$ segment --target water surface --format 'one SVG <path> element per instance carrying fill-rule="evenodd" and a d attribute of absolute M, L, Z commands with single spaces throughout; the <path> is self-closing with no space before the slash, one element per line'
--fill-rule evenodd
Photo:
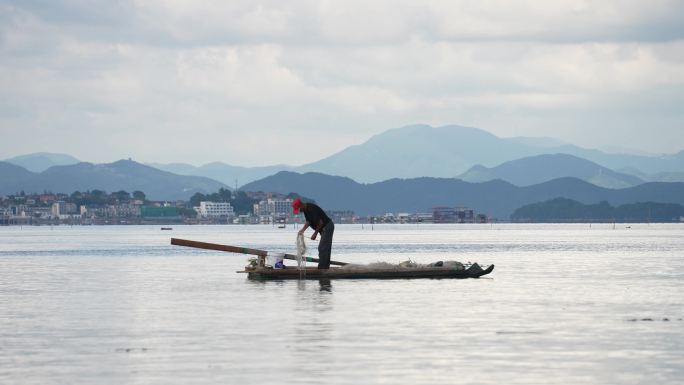
<path fill-rule="evenodd" d="M 374 225 L 337 225 L 332 259 L 358 263 L 413 260 L 423 264 L 446 259 L 497 265 L 492 275 L 476 280 L 368 280 L 253 282 L 234 272 L 244 267 L 247 256 L 168 245 L 171 236 L 284 252 L 294 252 L 296 229 L 267 226 L 174 226 L 173 231 L 161 231 L 159 226 L 43 227 L 0 227 L 0 384 L 186 384 L 190 383 L 251 384 L 467 384 L 681 384 L 684 370 L 684 225 L 645 224 L 615 225 Z"/>

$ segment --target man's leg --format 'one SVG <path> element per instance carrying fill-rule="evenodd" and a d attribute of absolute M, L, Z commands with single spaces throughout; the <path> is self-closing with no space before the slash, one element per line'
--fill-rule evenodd
<path fill-rule="evenodd" d="M 318 269 L 328 269 L 330 266 L 331 252 L 333 235 L 334 231 L 334 225 L 331 220 L 323 229 L 321 237 L 318 248 L 319 256 L 319 260 Z"/>

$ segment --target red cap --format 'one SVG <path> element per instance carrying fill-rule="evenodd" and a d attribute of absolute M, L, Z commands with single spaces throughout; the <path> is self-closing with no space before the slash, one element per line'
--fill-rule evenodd
<path fill-rule="evenodd" d="M 296 198 L 292 203 L 293 213 L 296 214 L 294 215 L 299 214 L 301 206 L 302 206 L 302 202 L 300 198 Z"/>

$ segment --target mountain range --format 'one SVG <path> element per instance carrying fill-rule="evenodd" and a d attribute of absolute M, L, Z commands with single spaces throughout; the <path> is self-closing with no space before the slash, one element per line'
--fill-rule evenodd
<path fill-rule="evenodd" d="M 208 177 L 229 186 L 242 185 L 274 174 L 280 171 L 313 172 L 350 177 L 358 182 L 371 183 L 393 178 L 438 177 L 461 177 L 471 181 L 482 181 L 500 178 L 515 184 L 539 183 L 563 176 L 576 177 L 606 187 L 622 187 L 636 184 L 641 181 L 684 181 L 684 150 L 676 154 L 657 156 L 649 156 L 626 154 L 611 154 L 596 150 L 582 148 L 551 138 L 528 138 L 524 137 L 500 138 L 481 129 L 454 125 L 439 127 L 424 125 L 414 125 L 388 130 L 372 137 L 364 143 L 352 146 L 315 162 L 299 166 L 278 165 L 258 167 L 244 167 L 215 162 L 199 166 L 183 163 L 148 163 L 152 167 L 180 175 Z M 77 159 L 65 154 L 38 153 L 5 160 L 35 172 L 41 172 L 53 165 L 65 165 L 78 163 Z M 570 164 L 570 158 L 553 160 L 557 167 L 539 161 L 547 160 L 534 156 L 562 154 L 575 156 L 574 164 Z M 516 167 L 530 167 L 530 177 L 506 175 L 505 170 L 511 170 Z M 581 163 L 578 158 L 595 164 Z M 545 175 L 541 170 L 546 167 Z M 639 179 L 630 178 L 628 174 Z"/>
<path fill-rule="evenodd" d="M 500 138 L 481 129 L 459 126 L 432 127 L 427 125 L 413 125 L 389 130 L 372 137 L 364 143 L 352 146 L 315 162 L 299 166 L 278 165 L 265 167 L 237 167 L 218 162 L 198 167 L 186 164 L 152 164 L 158 168 L 186 175 L 206 176 L 220 181 L 228 185 L 233 185 L 237 179 L 241 185 L 272 175 L 278 171 L 313 172 L 349 177 L 360 183 L 372 183 L 393 178 L 440 177 L 448 178 L 459 177 L 477 165 L 487 168 L 492 168 L 515 160 L 548 154 L 566 154 L 592 162 L 603 168 L 603 176 L 609 170 L 619 170 L 623 174 L 629 174 L 646 181 L 659 181 L 661 177 L 672 181 L 684 181 L 684 151 L 675 154 L 656 157 L 627 154 L 611 154 L 596 150 L 586 149 L 549 138 Z M 608 187 L 617 187 L 638 183 L 635 179 L 615 175 L 592 179 Z M 584 179 L 587 171 L 572 172 L 571 168 L 566 170 L 563 176 L 572 176 Z M 553 168 L 547 180 L 553 179 Z"/>
<path fill-rule="evenodd" d="M 483 182 L 498 179 L 504 180 L 518 186 L 526 186 L 536 184 L 563 177 L 575 177 L 601 187 L 612 188 L 621 188 L 635 186 L 645 182 L 641 179 L 632 175 L 617 172 L 587 160 L 569 154 L 544 154 L 515 160 L 503 163 L 493 168 L 488 168 L 481 165 L 474 166 L 465 173 L 456 178 L 469 182 Z"/>
<path fill-rule="evenodd" d="M 0 163 L 0 194 L 12 194 L 22 190 L 29 192 L 53 191 L 58 192 L 99 189 L 109 191 L 142 190 L 152 199 L 165 200 L 186 199 L 196 192 L 210 193 L 242 183 L 244 191 L 256 188 L 265 190 L 275 180 L 291 179 L 300 182 L 312 175 L 340 176 L 346 184 L 364 186 L 363 194 L 370 193 L 379 188 L 385 193 L 386 205 L 379 201 L 373 203 L 375 208 L 392 207 L 405 211 L 424 207 L 420 202 L 425 199 L 435 204 L 443 199 L 432 199 L 437 181 L 463 184 L 464 191 L 476 191 L 484 197 L 492 194 L 505 202 L 469 200 L 460 202 L 456 199 L 438 204 L 490 207 L 499 214 L 507 213 L 510 208 L 506 202 L 529 203 L 527 199 L 506 199 L 487 189 L 499 189 L 518 195 L 511 187 L 522 189 L 551 183 L 561 178 L 578 178 L 599 188 L 623 189 L 655 181 L 684 182 L 684 151 L 659 157 L 627 154 L 611 154 L 585 149 L 550 138 L 500 138 L 480 129 L 460 126 L 431 127 L 426 125 L 414 125 L 389 130 L 318 161 L 300 166 L 277 165 L 264 167 L 241 167 L 215 162 L 198 167 L 183 163 L 143 165 L 129 160 L 103 164 L 84 163 L 66 154 L 40 153 L 16 157 Z M 387 191 L 380 186 L 391 185 L 401 189 L 412 187 L 414 203 L 401 200 L 405 207 L 391 202 L 399 191 Z M 330 190 L 315 196 L 300 189 L 290 180 L 287 192 L 297 192 L 325 202 L 325 197 L 340 194 Z M 592 190 L 595 199 L 606 194 L 600 190 Z M 355 208 L 342 199 L 339 208 Z M 339 184 L 337 179 L 326 179 L 323 183 Z M 577 183 L 566 182 L 568 189 L 575 189 Z M 353 196 L 359 188 L 345 190 Z M 370 206 L 361 209 L 361 213 L 371 210 Z M 672 199 L 665 192 L 662 199 Z M 365 195 L 355 196 L 361 200 Z"/>
<path fill-rule="evenodd" d="M 149 166 L 169 172 L 181 175 L 186 175 L 207 177 L 221 182 L 232 187 L 236 183 L 245 184 L 274 174 L 280 171 L 292 170 L 293 166 L 281 165 L 258 167 L 248 167 L 234 166 L 221 162 L 213 162 L 198 167 L 185 163 L 172 163 L 168 164 L 156 163 L 148 163 Z"/>
<path fill-rule="evenodd" d="M 606 201 L 613 205 L 647 201 L 684 204 L 684 183 L 646 183 L 633 187 L 618 189 L 611 189 L 600 187 L 576 178 L 559 178 L 548 182 L 522 187 L 500 180 L 496 180 L 479 183 L 471 183 L 451 178 L 432 178 L 426 177 L 407 179 L 395 179 L 369 184 L 360 184 L 349 178 L 332 176 L 318 173 L 305 173 L 282 172 L 249 184 L 242 187 L 248 191 L 266 191 L 286 194 L 294 192 L 310 197 L 329 210 L 344 209 L 354 210 L 358 215 L 381 215 L 387 212 L 429 212 L 431 208 L 439 206 L 464 206 L 501 219 L 508 219 L 511 213 L 517 208 L 527 204 L 563 197 L 587 204 Z"/>
<path fill-rule="evenodd" d="M 40 173 L 32 172 L 22 167 L 5 162 L 0 162 L 0 195 L 15 194 L 20 191 L 33 192 L 49 191 L 67 193 L 98 189 L 110 192 L 122 190 L 130 192 L 137 190 L 144 191 L 149 199 L 158 200 L 186 200 L 196 192 L 207 193 L 216 191 L 227 186 L 221 183 L 205 177 L 189 176 L 182 176 L 160 170 L 129 160 L 122 160 L 107 164 L 94 164 L 83 162 L 71 165 L 59 166 L 53 166 Z"/>

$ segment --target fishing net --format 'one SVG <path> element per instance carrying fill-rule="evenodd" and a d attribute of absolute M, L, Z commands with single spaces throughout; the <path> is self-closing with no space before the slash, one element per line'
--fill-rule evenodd
<path fill-rule="evenodd" d="M 340 267 L 340 269 L 349 270 L 381 270 L 385 271 L 389 270 L 398 271 L 428 269 L 433 270 L 436 268 L 441 268 L 447 270 L 463 271 L 473 265 L 471 262 L 463 263 L 451 260 L 437 262 L 426 264 L 422 264 L 409 260 L 398 263 L 380 262 L 380 261 L 368 264 L 347 264 Z M 307 251 L 306 243 L 302 234 L 298 234 L 296 240 L 296 254 L 297 266 L 300 272 L 300 278 L 305 276 L 306 259 L 305 255 Z"/>
<path fill-rule="evenodd" d="M 298 233 L 296 240 L 296 251 L 297 249 L 296 258 L 297 264 L 300 274 L 300 279 L 304 276 L 306 272 L 305 267 L 306 269 L 306 261 L 305 256 L 307 249 L 303 234 Z"/>
<path fill-rule="evenodd" d="M 428 269 L 441 268 L 459 271 L 466 269 L 466 265 L 458 261 L 439 261 L 434 263 L 424 264 L 420 264 L 410 260 L 409 260 L 398 263 L 378 262 L 367 264 L 348 264 L 339 268 L 349 270 L 413 270 Z"/>

